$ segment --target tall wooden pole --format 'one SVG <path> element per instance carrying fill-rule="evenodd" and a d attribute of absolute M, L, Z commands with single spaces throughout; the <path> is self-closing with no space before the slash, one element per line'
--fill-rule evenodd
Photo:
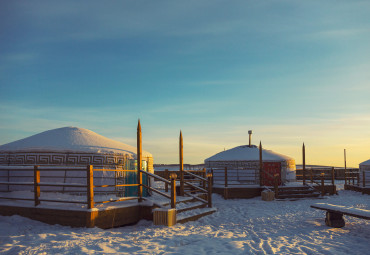
<path fill-rule="evenodd" d="M 40 166 L 35 165 L 34 168 L 34 205 L 36 206 L 40 204 L 39 198 L 40 196 L 40 188 L 39 184 L 40 180 L 40 172 L 38 168 Z"/>
<path fill-rule="evenodd" d="M 87 179 L 87 197 L 88 209 L 90 209 L 94 208 L 94 193 L 93 176 L 93 165 L 88 165 L 87 168 L 87 173 L 86 171 Z"/>
<path fill-rule="evenodd" d="M 179 159 L 180 163 L 179 167 L 180 173 L 180 196 L 184 196 L 184 176 L 183 155 L 183 138 L 181 130 L 180 130 L 179 147 Z"/>
<path fill-rule="evenodd" d="M 347 175 L 346 160 L 346 149 L 344 149 L 344 169 L 345 181 L 345 185 L 347 185 Z"/>
<path fill-rule="evenodd" d="M 303 163 L 302 171 L 303 185 L 306 185 L 306 169 L 305 165 L 306 167 L 305 160 L 305 146 L 303 142 L 302 151 L 302 162 L 303 160 L 302 165 Z"/>
<path fill-rule="evenodd" d="M 141 171 L 142 167 L 142 135 L 141 128 L 140 119 L 138 120 L 137 133 L 137 174 L 138 192 L 138 202 L 142 202 L 142 175 Z"/>
<path fill-rule="evenodd" d="M 259 167 L 260 165 L 259 172 L 259 179 L 260 185 L 261 187 L 263 183 L 262 182 L 263 165 L 262 152 L 262 145 L 260 140 L 259 151 Z"/>

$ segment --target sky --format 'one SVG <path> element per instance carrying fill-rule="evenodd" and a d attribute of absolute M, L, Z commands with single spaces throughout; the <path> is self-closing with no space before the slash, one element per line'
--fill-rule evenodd
<path fill-rule="evenodd" d="M 347 165 L 355 167 L 370 156 L 370 1 L 315 0 L 309 1 L 281 0 L 272 1 L 226 0 L 205 1 L 201 0 L 174 1 L 27 1 L 0 1 L 0 144 L 4 144 L 51 129 L 67 126 L 86 128 L 104 136 L 135 146 L 137 121 L 140 117 L 143 133 L 143 149 L 153 154 L 155 163 L 178 163 L 178 137 L 181 129 L 184 137 L 184 163 L 201 163 L 207 158 L 223 150 L 248 143 L 248 130 L 253 130 L 252 143 L 262 142 L 263 147 L 293 157 L 299 165 L 302 161 L 301 144 L 306 144 L 306 164 L 344 166 L 343 149 L 347 149 Z"/>

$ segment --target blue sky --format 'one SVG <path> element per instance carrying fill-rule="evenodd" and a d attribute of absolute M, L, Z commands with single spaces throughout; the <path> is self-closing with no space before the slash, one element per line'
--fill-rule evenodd
<path fill-rule="evenodd" d="M 248 143 L 248 129 L 254 130 L 253 140 L 255 144 L 261 140 L 265 147 L 293 157 L 301 163 L 301 143 L 306 142 L 308 163 L 343 166 L 343 149 L 347 148 L 348 162 L 354 166 L 370 157 L 370 1 L 191 1 L 68 1 L 0 1 L 0 145 L 43 131 L 64 126 L 76 126 L 89 129 L 107 137 L 134 145 L 137 119 L 141 118 L 143 129 L 143 147 L 153 154 L 157 163 L 177 163 L 178 135 L 181 128 L 184 135 L 185 162 L 198 163 L 221 150 Z"/>

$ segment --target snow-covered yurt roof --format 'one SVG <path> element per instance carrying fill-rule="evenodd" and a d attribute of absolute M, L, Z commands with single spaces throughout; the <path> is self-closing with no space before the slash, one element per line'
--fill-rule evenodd
<path fill-rule="evenodd" d="M 210 161 L 254 161 L 259 160 L 259 148 L 254 145 L 248 146 L 250 145 L 243 145 L 227 150 L 223 151 L 212 156 L 206 159 L 205 158 L 205 162 Z M 293 160 L 293 158 L 268 150 L 262 149 L 262 157 L 263 161 L 280 161 Z"/>
<path fill-rule="evenodd" d="M 360 166 L 370 166 L 370 159 L 361 163 L 360 162 Z"/>
<path fill-rule="evenodd" d="M 9 152 L 50 152 L 48 151 L 66 153 L 92 153 L 113 154 L 130 155 L 135 159 L 137 148 L 105 137 L 87 129 L 75 127 L 64 127 L 61 128 L 50 130 L 19 140 L 6 144 L 0 146 L 0 153 Z M 153 157 L 149 152 L 143 151 L 142 153 L 143 157 Z"/>

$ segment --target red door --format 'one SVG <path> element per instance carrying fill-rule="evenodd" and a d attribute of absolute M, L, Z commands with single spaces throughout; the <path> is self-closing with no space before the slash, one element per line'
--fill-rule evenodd
<path fill-rule="evenodd" d="M 262 185 L 267 186 L 274 186 L 274 180 L 273 176 L 276 174 L 279 174 L 279 181 L 278 185 L 281 185 L 281 163 L 279 162 L 263 162 L 262 182 Z"/>

